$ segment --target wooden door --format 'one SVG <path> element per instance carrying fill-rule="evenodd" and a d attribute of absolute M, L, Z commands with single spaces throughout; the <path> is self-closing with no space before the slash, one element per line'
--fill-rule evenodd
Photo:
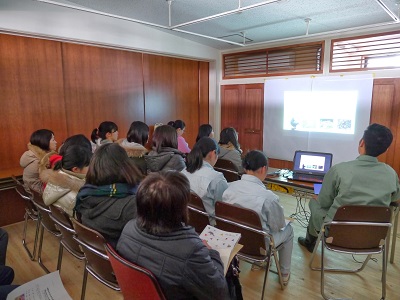
<path fill-rule="evenodd" d="M 379 161 L 384 162 L 393 167 L 398 174 L 400 174 L 400 130 L 398 130 L 400 123 L 400 78 L 392 78 L 390 79 L 375 79 L 374 82 L 371 111 L 370 123 L 378 123 L 386 126 L 391 129 L 394 138 L 392 143 L 387 152 L 378 157 Z"/>
<path fill-rule="evenodd" d="M 239 135 L 239 142 L 244 153 L 256 149 L 262 150 L 263 140 L 263 123 L 264 101 L 264 84 L 249 84 L 247 85 L 226 85 L 221 87 L 221 129 L 228 127 L 234 127 L 237 131 Z"/>

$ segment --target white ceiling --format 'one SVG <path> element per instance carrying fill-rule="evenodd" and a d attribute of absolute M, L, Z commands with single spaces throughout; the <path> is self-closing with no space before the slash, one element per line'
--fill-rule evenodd
<path fill-rule="evenodd" d="M 387 26 L 400 30 L 399 14 L 400 10 L 400 0 L 252 0 L 135 0 L 33 0 L 41 3 L 41 7 L 62 6 L 72 10 L 81 10 L 93 13 L 140 23 L 219 49 L 224 50 L 274 41 L 288 40 L 301 37 L 335 34 L 356 30 L 368 33 L 378 30 L 383 31 Z M 181 24 L 213 16 L 217 16 L 193 24 L 183 25 Z"/>

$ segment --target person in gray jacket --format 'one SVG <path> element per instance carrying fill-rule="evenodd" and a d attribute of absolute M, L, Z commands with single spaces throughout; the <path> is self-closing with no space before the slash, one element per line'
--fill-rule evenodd
<path fill-rule="evenodd" d="M 241 159 L 242 151 L 240 145 L 238 141 L 238 134 L 236 130 L 232 127 L 228 127 L 223 129 L 220 134 L 220 138 L 219 143 L 220 148 L 219 159 L 223 159 L 231 161 L 237 168 L 240 174 L 244 174 L 244 170 L 242 166 L 242 157 Z"/>
<path fill-rule="evenodd" d="M 190 196 L 190 187 L 189 182 L 185 176 L 178 172 L 160 172 L 148 175 L 139 186 L 137 193 L 137 218 L 128 222 L 124 228 L 116 248 L 117 252 L 126 259 L 151 271 L 157 279 L 167 299 L 229 299 L 228 287 L 224 276 L 223 265 L 218 252 L 210 248 L 207 243 L 202 241 L 192 227 L 184 225 L 188 222 L 187 206 Z"/>
<path fill-rule="evenodd" d="M 153 150 L 148 153 L 145 157 L 147 168 L 147 173 L 157 172 L 162 170 L 166 171 L 171 170 L 181 171 L 185 168 L 184 155 L 178 149 L 178 145 L 177 134 L 176 130 L 172 127 L 168 125 L 162 125 L 157 127 L 153 134 L 152 141 Z"/>

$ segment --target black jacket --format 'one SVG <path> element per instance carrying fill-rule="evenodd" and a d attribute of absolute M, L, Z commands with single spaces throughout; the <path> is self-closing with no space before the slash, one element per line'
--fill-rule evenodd
<path fill-rule="evenodd" d="M 149 234 L 138 228 L 136 224 L 136 220 L 131 220 L 125 227 L 122 233 L 117 246 L 117 252 L 126 259 L 149 270 L 155 275 L 167 298 L 172 300 L 187 299 L 229 299 L 227 284 L 224 275 L 223 266 L 218 252 L 207 248 L 192 227 L 185 226 L 173 232 L 157 236 Z"/>
<path fill-rule="evenodd" d="M 153 151 L 155 150 L 150 151 L 148 155 L 144 156 L 145 158 L 148 173 L 162 171 L 162 170 L 167 171 L 171 170 L 182 171 L 185 167 L 184 156 L 179 150 L 172 148 L 167 147 L 163 147 L 160 152 Z"/>

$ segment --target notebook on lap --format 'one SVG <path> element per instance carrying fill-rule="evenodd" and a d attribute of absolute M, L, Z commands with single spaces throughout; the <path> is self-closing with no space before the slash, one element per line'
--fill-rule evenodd
<path fill-rule="evenodd" d="M 324 176 L 330 168 L 332 164 L 332 154 L 328 153 L 305 151 L 297 150 L 294 155 L 293 164 L 292 178 L 290 179 L 311 182 L 315 182 L 319 183 L 323 181 Z"/>

